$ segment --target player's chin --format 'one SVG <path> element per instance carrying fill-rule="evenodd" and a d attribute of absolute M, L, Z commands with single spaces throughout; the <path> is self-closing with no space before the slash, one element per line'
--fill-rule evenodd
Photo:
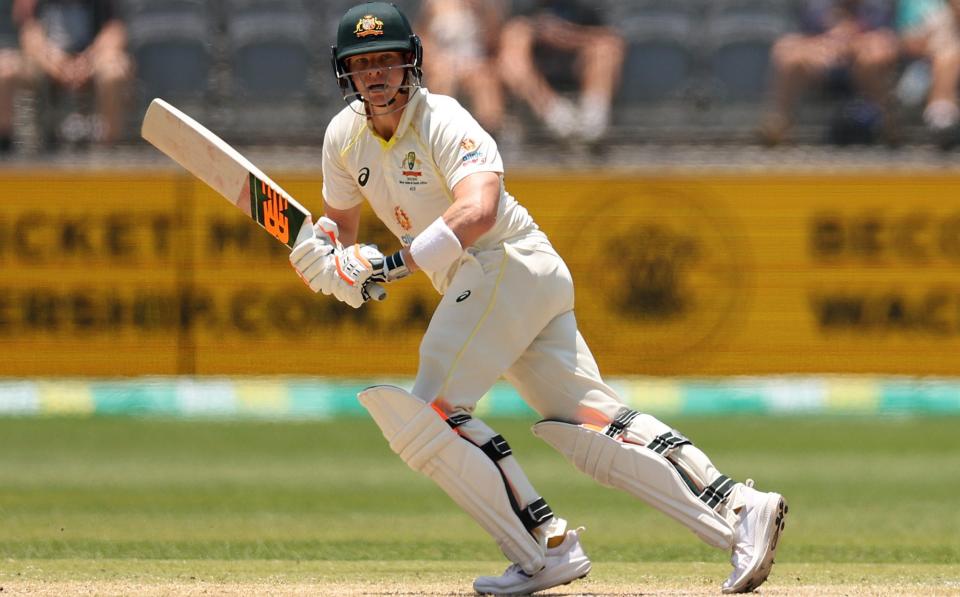
<path fill-rule="evenodd" d="M 365 97 L 367 103 L 374 107 L 381 108 L 386 108 L 392 105 L 392 99 L 396 96 L 389 94 L 373 94 Z"/>

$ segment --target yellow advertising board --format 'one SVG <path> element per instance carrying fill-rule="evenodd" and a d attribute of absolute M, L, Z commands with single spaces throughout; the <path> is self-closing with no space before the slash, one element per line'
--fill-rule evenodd
<path fill-rule="evenodd" d="M 177 372 L 184 357 L 182 337 L 170 306 L 177 302 L 187 265 L 185 251 L 195 233 L 186 214 L 182 180 L 168 176 L 154 176 L 29 173 L 23 174 L 4 172 L 2 176 L 3 207 L 0 218 L 0 372 L 3 376 L 160 374 Z"/>
<path fill-rule="evenodd" d="M 571 265 L 577 285 L 578 320 L 604 371 L 620 374 L 711 375 L 807 372 L 867 372 L 956 375 L 960 367 L 960 178 L 944 176 L 785 176 L 763 175 L 633 177 L 587 175 L 557 179 L 511 181 L 511 187 L 519 197 L 536 196 L 532 211 Z"/>
<path fill-rule="evenodd" d="M 530 211 L 570 265 L 577 287 L 577 314 L 581 329 L 606 374 L 705 375 L 829 372 L 957 375 L 960 367 L 960 175 L 679 175 L 657 176 L 600 172 L 560 175 L 527 173 L 508 176 L 507 188 Z M 138 173 L 3 173 L 4 207 L 0 222 L 0 376 L 114 376 L 168 374 L 412 375 L 416 370 L 418 342 L 438 297 L 423 275 L 389 286 L 387 300 L 355 310 L 309 292 L 291 271 L 283 247 L 198 181 L 172 171 Z M 294 174 L 274 178 L 311 210 L 320 212 L 320 177 Z M 388 251 L 398 245 L 367 213 L 360 237 Z"/>

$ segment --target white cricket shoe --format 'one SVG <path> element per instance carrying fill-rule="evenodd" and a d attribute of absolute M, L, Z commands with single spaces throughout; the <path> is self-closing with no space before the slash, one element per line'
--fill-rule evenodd
<path fill-rule="evenodd" d="M 528 575 L 516 564 L 511 565 L 500 577 L 486 576 L 478 577 L 474 582 L 473 588 L 479 594 L 502 595 L 525 595 L 557 586 L 567 584 L 588 574 L 591 568 L 591 563 L 582 548 L 579 539 L 579 533 L 585 529 L 581 527 L 567 532 L 563 542 L 558 546 L 546 549 L 546 563 L 543 569 L 532 575 Z"/>
<path fill-rule="evenodd" d="M 744 504 L 735 530 L 736 536 L 731 562 L 734 568 L 732 573 L 722 586 L 722 593 L 744 593 L 753 591 L 765 581 L 770 573 L 780 535 L 785 525 L 784 520 L 788 510 L 787 504 L 781 495 L 773 492 L 764 493 L 753 489 L 753 481 L 749 479 L 740 489 Z"/>

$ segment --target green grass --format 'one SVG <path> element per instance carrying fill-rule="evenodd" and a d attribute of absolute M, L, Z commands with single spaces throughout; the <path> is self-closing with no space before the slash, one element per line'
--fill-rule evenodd
<path fill-rule="evenodd" d="M 427 479 L 412 472 L 390 451 L 377 428 L 365 418 L 323 423 L 199 422 L 114 418 L 85 419 L 0 419 L 0 559 L 82 577 L 83 561 L 95 576 L 102 562 L 136 562 L 142 571 L 149 561 L 188 561 L 184 569 L 230 569 L 229 562 L 249 571 L 272 569 L 276 561 L 318 565 L 322 562 L 497 562 L 483 568 L 499 568 L 502 557 L 484 533 Z M 760 489 L 775 489 L 789 498 L 791 515 L 777 561 L 784 567 L 822 564 L 928 565 L 938 570 L 960 562 L 960 419 L 726 418 L 669 420 L 703 448 L 725 474 L 741 479 L 752 476 Z M 595 562 L 610 565 L 698 562 L 721 571 L 728 556 L 705 546 L 684 528 L 623 493 L 600 487 L 527 432 L 531 421 L 490 421 L 509 441 L 537 487 L 559 514 L 588 529 L 583 541 Z"/>

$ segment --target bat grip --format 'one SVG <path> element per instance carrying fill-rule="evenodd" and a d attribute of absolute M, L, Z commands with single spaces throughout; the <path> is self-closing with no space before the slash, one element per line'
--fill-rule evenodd
<path fill-rule="evenodd" d="M 385 299 L 387 295 L 386 291 L 380 284 L 373 282 L 369 282 L 363 286 L 363 293 L 366 297 L 377 301 L 381 301 Z"/>

